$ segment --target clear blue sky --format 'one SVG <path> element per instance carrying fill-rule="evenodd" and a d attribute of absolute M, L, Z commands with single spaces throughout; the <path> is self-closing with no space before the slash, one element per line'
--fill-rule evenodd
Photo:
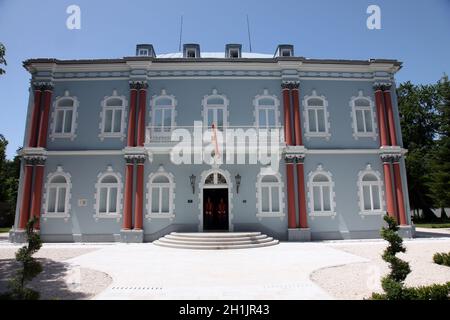
<path fill-rule="evenodd" d="M 22 68 L 22 61 L 29 58 L 52 57 L 63 59 L 90 58 L 115 58 L 134 54 L 135 43 L 152 43 L 157 53 L 178 52 L 179 23 L 180 15 L 184 14 L 183 42 L 199 43 L 203 51 L 222 51 L 226 43 L 242 43 L 245 51 L 249 51 L 245 15 L 249 13 L 253 52 L 273 53 L 278 43 L 293 43 L 297 55 L 313 58 L 337 58 L 348 59 L 393 58 L 404 62 L 404 67 L 397 75 L 397 82 L 410 80 L 416 83 L 434 83 L 445 73 L 450 74 L 450 0 L 411 1 L 407 0 L 287 0 L 277 1 L 247 0 L 188 0 L 93 1 L 77 0 L 42 0 L 38 1 L 0 0 L 0 39 L 7 47 L 7 73 L 0 77 L 0 131 L 10 142 L 7 152 L 9 158 L 13 157 L 17 148 L 22 145 L 28 96 L 29 74 Z M 67 30 L 66 25 L 66 9 L 71 3 L 81 7 L 81 30 Z M 381 7 L 381 30 L 367 30 L 366 25 L 366 9 L 371 3 Z"/>

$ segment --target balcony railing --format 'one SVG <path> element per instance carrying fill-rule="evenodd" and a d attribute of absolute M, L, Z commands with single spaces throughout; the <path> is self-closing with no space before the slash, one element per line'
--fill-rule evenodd
<path fill-rule="evenodd" d="M 172 144 L 177 143 L 183 139 L 179 138 L 188 135 L 192 140 L 200 137 L 205 143 L 216 138 L 226 144 L 227 137 L 239 141 L 247 141 L 250 139 L 255 139 L 272 142 L 274 138 L 279 144 L 284 144 L 284 130 L 282 126 L 261 127 L 251 126 L 220 126 L 215 129 L 205 126 L 174 126 L 170 127 L 154 126 L 148 126 L 146 129 L 146 144 Z"/>

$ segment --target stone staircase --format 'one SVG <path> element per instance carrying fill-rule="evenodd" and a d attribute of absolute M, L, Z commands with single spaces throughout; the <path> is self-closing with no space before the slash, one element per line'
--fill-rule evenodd
<path fill-rule="evenodd" d="M 254 248 L 270 246 L 278 244 L 279 241 L 259 232 L 211 232 L 187 233 L 173 232 L 153 242 L 156 245 L 165 247 L 187 249 L 207 249 L 211 250 L 230 249 L 237 249 Z"/>

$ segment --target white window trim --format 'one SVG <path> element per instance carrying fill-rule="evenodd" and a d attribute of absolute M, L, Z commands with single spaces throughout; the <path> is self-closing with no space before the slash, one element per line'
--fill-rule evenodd
<path fill-rule="evenodd" d="M 145 48 L 140 48 L 138 51 L 138 55 L 141 56 L 148 56 L 149 54 L 149 49 Z"/>
<path fill-rule="evenodd" d="M 204 188 L 228 188 L 228 223 L 229 229 L 227 230 L 231 232 L 234 230 L 233 219 L 234 218 L 233 211 L 233 185 L 230 173 L 226 170 L 219 169 L 219 167 L 217 164 L 213 164 L 211 169 L 203 171 L 200 177 L 200 181 L 198 185 L 199 189 L 199 213 L 198 217 L 199 221 L 198 230 L 199 232 L 203 232 L 203 192 Z M 211 173 L 215 174 L 215 181 L 217 181 L 217 174 L 221 174 L 226 180 L 228 184 L 214 184 L 208 185 L 204 183 L 206 179 Z"/>
<path fill-rule="evenodd" d="M 47 179 L 45 186 L 45 191 L 43 205 L 42 209 L 43 214 L 41 216 L 45 221 L 49 218 L 63 218 L 67 222 L 70 216 L 71 207 L 70 203 L 71 195 L 71 189 L 72 185 L 71 180 L 71 175 L 63 170 L 62 166 L 58 166 L 56 171 L 52 173 L 48 174 Z M 65 205 L 65 213 L 51 213 L 47 212 L 49 197 L 49 190 L 54 184 L 50 181 L 57 176 L 62 176 L 66 179 L 65 188 L 66 186 Z"/>
<path fill-rule="evenodd" d="M 256 207 L 257 211 L 256 216 L 260 221 L 264 218 L 272 218 L 277 217 L 283 220 L 285 216 L 285 207 L 283 182 L 281 176 L 280 172 L 273 172 L 267 173 L 262 170 L 257 176 L 256 183 Z M 279 191 L 279 212 L 262 212 L 262 188 L 263 186 L 277 187 Z M 269 183 L 261 181 L 266 175 L 275 176 L 279 182 L 273 182 Z"/>
<path fill-rule="evenodd" d="M 367 164 L 364 170 L 359 171 L 358 176 L 357 182 L 358 198 L 358 202 L 360 211 L 359 213 L 362 217 L 372 215 L 385 215 L 385 201 L 383 183 L 380 172 L 373 170 L 370 164 Z M 375 185 L 379 188 L 380 206 L 380 210 L 364 210 L 364 204 L 363 185 L 371 185 Z M 377 182 L 363 182 L 362 179 L 366 174 L 370 174 L 375 176 L 377 178 Z"/>
<path fill-rule="evenodd" d="M 168 172 L 161 166 L 160 166 L 157 171 L 150 174 L 148 180 L 147 184 L 146 203 L 146 213 L 145 217 L 151 221 L 151 219 L 168 219 L 171 221 L 173 221 L 175 217 L 175 189 L 176 185 L 175 183 L 175 179 L 172 173 Z M 155 213 L 151 212 L 152 205 L 152 194 L 153 180 L 160 176 L 164 176 L 168 178 L 169 182 L 168 184 L 169 188 L 169 213 Z"/>
<path fill-rule="evenodd" d="M 303 100 L 304 114 L 304 118 L 305 136 L 308 140 L 314 137 L 324 138 L 327 140 L 329 140 L 331 136 L 330 129 L 330 116 L 328 110 L 328 102 L 325 96 L 321 95 L 321 96 L 317 95 L 316 90 L 313 90 L 311 95 L 306 95 Z M 309 126 L 309 110 L 317 110 L 320 109 L 324 109 L 325 132 L 311 132 Z M 323 100 L 323 107 L 308 106 L 308 100 L 313 98 Z"/>
<path fill-rule="evenodd" d="M 335 193 L 334 189 L 335 185 L 334 181 L 333 181 L 331 172 L 324 170 L 323 165 L 319 164 L 316 169 L 308 174 L 308 184 L 307 182 L 308 194 L 309 214 L 311 218 L 315 217 L 322 216 L 330 217 L 334 219 L 336 215 L 336 211 L 335 210 L 336 206 Z M 330 190 L 330 211 L 314 211 L 314 207 L 313 188 L 317 185 L 325 185 L 329 186 Z M 319 174 L 324 175 L 329 179 L 329 182 L 320 182 L 322 183 L 313 182 L 314 177 Z M 323 199 L 320 200 L 323 201 Z"/>
<path fill-rule="evenodd" d="M 150 103 L 151 108 L 150 112 L 151 126 L 151 140 L 158 140 L 158 138 L 170 138 L 173 130 L 176 128 L 176 123 L 177 109 L 176 111 L 177 101 L 174 95 L 168 95 L 165 89 L 162 89 L 160 95 L 156 95 L 152 96 Z M 154 131 L 156 115 L 156 110 L 163 109 L 169 109 L 170 107 L 172 115 L 171 118 L 171 128 L 170 132 L 165 132 L 163 133 Z M 157 101 L 161 99 L 171 99 L 171 105 L 156 106 Z"/>
<path fill-rule="evenodd" d="M 127 112 L 128 102 L 125 96 L 118 96 L 116 90 L 113 90 L 113 94 L 110 96 L 105 96 L 101 103 L 102 109 L 100 113 L 100 122 L 99 126 L 100 132 L 99 137 L 102 141 L 106 138 L 119 138 L 122 142 L 126 136 L 127 116 Z M 120 132 L 104 132 L 106 116 L 105 115 L 107 110 L 113 110 L 113 115 L 115 110 L 122 110 L 121 124 L 121 128 Z M 111 99 L 119 99 L 123 102 L 121 106 L 107 106 L 107 101 Z"/>
<path fill-rule="evenodd" d="M 223 110 L 223 117 L 224 115 L 223 123 L 223 127 L 226 128 L 228 127 L 229 110 L 228 112 L 229 101 L 225 95 L 219 94 L 218 93 L 217 89 L 213 89 L 212 94 L 210 95 L 205 95 L 202 100 L 202 113 L 201 113 L 203 121 L 204 128 L 207 129 L 208 127 L 208 110 L 213 109 L 219 109 Z M 208 104 L 208 100 L 212 98 L 218 98 L 223 99 L 224 103 L 222 104 Z"/>
<path fill-rule="evenodd" d="M 76 137 L 77 122 L 79 102 L 77 96 L 70 96 L 69 91 L 65 90 L 64 96 L 57 96 L 53 104 L 53 109 L 51 117 L 51 126 L 50 130 L 51 132 L 50 136 L 53 142 L 57 138 L 67 138 L 73 141 Z M 73 102 L 72 112 L 72 116 L 71 133 L 56 133 L 56 117 L 57 111 L 62 110 L 68 110 L 68 107 L 59 107 L 58 104 L 60 100 L 64 100 L 67 99 L 71 99 Z"/>
<path fill-rule="evenodd" d="M 349 105 L 351 108 L 351 115 L 352 121 L 353 135 L 354 139 L 358 140 L 358 138 L 371 138 L 374 140 L 376 140 L 378 136 L 377 122 L 375 109 L 373 100 L 368 96 L 364 96 L 361 90 L 358 92 L 358 96 L 352 96 Z M 356 109 L 361 110 L 366 110 L 370 111 L 372 121 L 372 132 L 358 132 L 357 127 Z M 355 101 L 360 99 L 369 101 L 369 107 L 358 107 L 355 105 Z"/>
<path fill-rule="evenodd" d="M 110 165 L 108 166 L 106 171 L 102 172 L 97 175 L 97 182 L 95 186 L 96 191 L 94 197 L 95 201 L 94 208 L 95 212 L 94 217 L 96 221 L 103 218 L 112 219 L 110 218 L 115 218 L 118 222 L 122 216 L 121 211 L 122 213 L 122 177 L 120 173 L 115 173 Z M 117 213 L 99 213 L 100 199 L 100 189 L 106 186 L 117 187 L 117 192 L 116 209 Z M 117 183 L 101 183 L 101 180 L 107 176 L 113 176 L 117 179 Z"/>
<path fill-rule="evenodd" d="M 260 129 L 259 118 L 259 112 L 262 110 L 274 110 L 275 118 L 275 127 L 279 127 L 280 110 L 279 112 L 279 110 L 280 102 L 276 95 L 269 95 L 268 90 L 266 89 L 265 88 L 262 95 L 256 95 L 254 99 L 253 98 L 254 114 L 254 120 L 255 118 L 254 124 L 255 128 Z M 273 100 L 274 103 L 273 106 L 267 105 L 261 105 L 259 104 L 260 100 L 264 100 L 262 99 L 268 99 Z M 262 129 L 266 129 L 264 126 Z"/>

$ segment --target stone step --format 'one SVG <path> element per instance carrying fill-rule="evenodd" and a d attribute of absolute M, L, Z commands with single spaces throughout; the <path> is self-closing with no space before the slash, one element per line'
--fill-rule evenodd
<path fill-rule="evenodd" d="M 264 238 L 255 240 L 251 239 L 237 240 L 231 240 L 223 241 L 219 240 L 211 241 L 198 241 L 200 240 L 193 241 L 182 239 L 172 239 L 165 237 L 159 239 L 160 242 L 178 244 L 198 245 L 198 244 L 206 246 L 229 245 L 251 244 L 256 243 L 262 243 L 269 242 L 273 240 L 273 238 L 265 236 Z"/>
<path fill-rule="evenodd" d="M 227 238 L 257 236 L 261 235 L 261 232 L 171 232 L 170 235 L 180 236 L 184 237 L 203 238 Z"/>
<path fill-rule="evenodd" d="M 163 237 L 167 239 L 178 240 L 186 241 L 205 242 L 225 242 L 229 241 L 232 242 L 236 241 L 253 240 L 259 240 L 267 238 L 267 236 L 265 235 L 250 236 L 244 237 L 191 237 L 176 235 L 170 234 Z"/>
<path fill-rule="evenodd" d="M 231 249 L 239 249 L 264 247 L 278 244 L 279 241 L 259 232 L 201 232 L 197 233 L 187 232 L 173 232 L 153 242 L 156 245 L 165 247 L 185 249 L 206 249 L 210 250 Z"/>
<path fill-rule="evenodd" d="M 164 247 L 174 248 L 181 249 L 191 249 L 208 250 L 212 250 L 235 249 L 240 249 L 257 248 L 270 246 L 279 244 L 279 240 L 273 240 L 269 242 L 257 243 L 250 244 L 228 245 L 204 245 L 198 244 L 194 245 L 182 244 L 177 244 L 161 242 L 160 240 L 155 240 L 153 244 Z"/>

